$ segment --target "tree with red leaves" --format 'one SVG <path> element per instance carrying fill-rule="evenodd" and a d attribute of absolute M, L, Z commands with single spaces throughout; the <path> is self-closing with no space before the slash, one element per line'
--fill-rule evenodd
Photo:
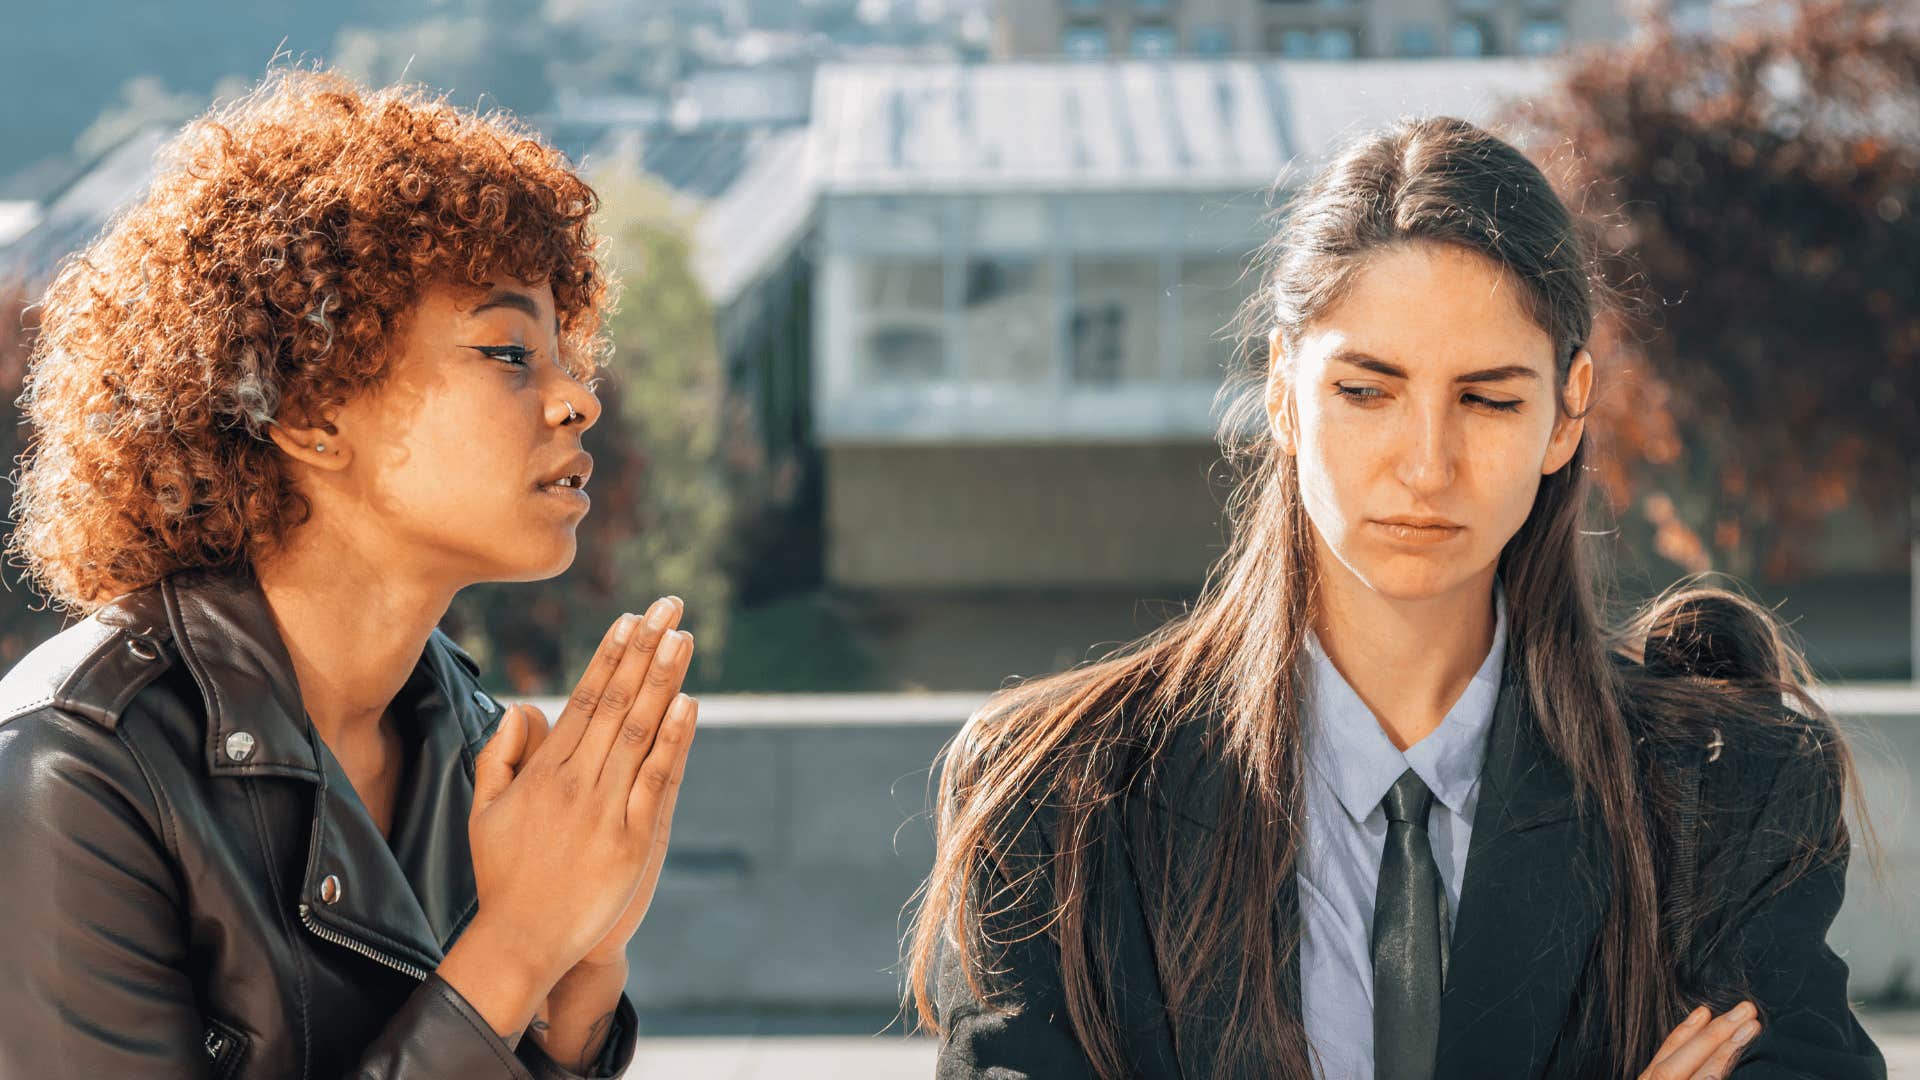
<path fill-rule="evenodd" d="M 1617 510 L 1638 501 L 1661 554 L 1682 566 L 1783 580 L 1816 567 L 1815 548 L 1833 514 L 1851 503 L 1886 531 L 1888 566 L 1905 559 L 1901 521 L 1920 482 L 1920 125 L 1920 14 L 1854 0 L 1809 0 L 1753 9 L 1739 25 L 1709 34 L 1680 34 L 1657 9 L 1646 14 L 1630 40 L 1576 53 L 1556 90 L 1509 116 L 1573 203 L 1597 223 L 1603 251 L 1636 272 L 1621 284 L 1643 301 L 1634 317 L 1609 327 L 1613 355 L 1628 361 L 1610 375 L 1615 391 L 1599 406 L 1613 449 L 1602 475 Z"/>

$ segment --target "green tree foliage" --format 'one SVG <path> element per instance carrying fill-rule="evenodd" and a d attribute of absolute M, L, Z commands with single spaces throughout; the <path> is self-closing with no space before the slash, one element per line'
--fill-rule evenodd
<path fill-rule="evenodd" d="M 1547 165 L 1603 227 L 1603 246 L 1642 276 L 1626 283 L 1659 318 L 1615 327 L 1621 341 L 1601 415 L 1618 451 L 1600 465 L 1618 507 L 1637 498 L 1661 553 L 1680 565 L 1783 579 L 1809 568 L 1831 515 L 1850 504 L 1896 524 L 1920 475 L 1920 86 L 1920 22 L 1896 6 L 1835 0 L 1754 6 L 1747 24 L 1728 34 L 1681 36 L 1655 12 L 1630 41 L 1578 53 L 1556 92 L 1513 117 L 1549 150 Z M 1904 537 L 1889 527 L 1888 564 L 1904 562 Z"/>
<path fill-rule="evenodd" d="M 712 309 L 689 265 L 689 221 L 663 188 L 641 176 L 618 171 L 593 177 L 603 201 L 600 227 L 608 242 L 607 258 L 624 285 L 608 329 L 615 347 L 596 390 L 605 407 L 602 417 L 584 438 L 596 464 L 589 490 L 594 507 L 579 529 L 580 551 L 571 570 L 552 582 L 470 588 L 457 602 L 448 627 L 516 693 L 564 692 L 612 620 L 622 611 L 642 611 L 657 595 L 678 594 L 687 604 L 686 628 L 695 631 L 697 672 L 709 680 L 723 647 L 732 588 L 725 567 L 731 543 L 731 482 L 722 457 L 726 395 Z"/>

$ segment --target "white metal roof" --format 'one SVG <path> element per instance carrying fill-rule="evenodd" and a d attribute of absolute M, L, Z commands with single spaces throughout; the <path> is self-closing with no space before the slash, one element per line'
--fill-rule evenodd
<path fill-rule="evenodd" d="M 1407 113 L 1455 115 L 1484 123 L 1502 98 L 1536 93 L 1552 79 L 1553 61 L 1524 58 L 1483 59 L 1026 61 L 1006 63 L 849 63 L 824 66 L 816 77 L 813 116 L 815 177 L 824 192 L 982 191 L 1024 189 L 1252 190 L 1269 186 L 1289 162 L 1303 166 L 1331 151 L 1343 139 Z"/>

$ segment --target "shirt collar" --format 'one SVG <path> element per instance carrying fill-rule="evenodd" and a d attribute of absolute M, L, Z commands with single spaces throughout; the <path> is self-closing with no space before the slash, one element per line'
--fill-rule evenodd
<path fill-rule="evenodd" d="M 1311 630 L 1306 638 L 1310 663 L 1308 707 L 1304 718 L 1308 759 L 1357 824 L 1374 812 L 1398 777 L 1410 766 L 1448 809 L 1463 817 L 1485 758 L 1488 731 L 1499 689 L 1505 654 L 1508 621 L 1503 588 L 1496 578 L 1494 592 L 1496 621 L 1491 648 L 1463 693 L 1433 732 L 1403 753 L 1390 740 L 1367 705 L 1335 667 Z"/>

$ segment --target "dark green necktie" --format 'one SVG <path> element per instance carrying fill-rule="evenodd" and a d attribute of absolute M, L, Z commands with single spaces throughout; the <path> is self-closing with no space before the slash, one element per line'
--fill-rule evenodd
<path fill-rule="evenodd" d="M 1446 898 L 1426 827 L 1434 795 L 1411 768 L 1398 779 L 1382 802 L 1389 824 L 1378 880 L 1371 942 L 1374 979 L 1374 1051 L 1376 1080 L 1430 1080 L 1434 1070 L 1447 945 Z"/>

